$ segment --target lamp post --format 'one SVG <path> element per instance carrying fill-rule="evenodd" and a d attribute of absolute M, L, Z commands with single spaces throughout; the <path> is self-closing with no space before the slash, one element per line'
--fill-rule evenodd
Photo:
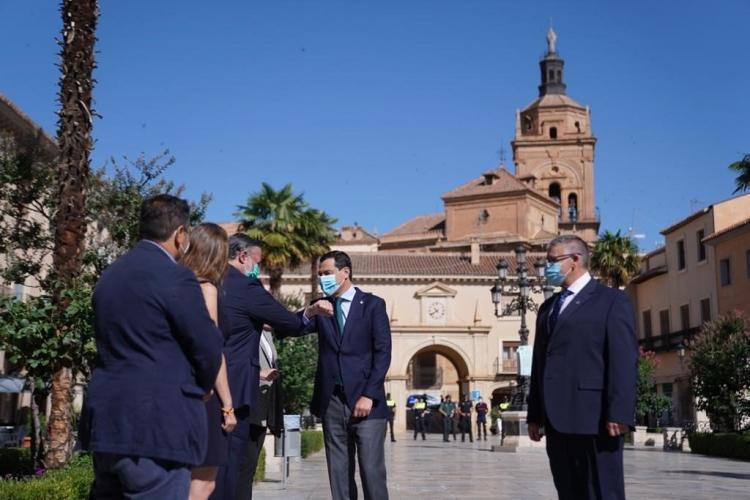
<path fill-rule="evenodd" d="M 514 249 L 516 260 L 516 279 L 511 281 L 508 277 L 509 263 L 504 259 L 500 259 L 497 265 L 497 278 L 491 290 L 492 301 L 495 307 L 495 316 L 499 318 L 519 313 L 521 321 L 519 332 L 520 346 L 527 346 L 529 332 L 526 321 L 526 312 L 531 311 L 537 312 L 538 306 L 531 297 L 532 293 L 543 293 L 545 300 L 552 296 L 553 287 L 546 282 L 545 275 L 546 260 L 540 257 L 534 262 L 535 274 L 530 274 L 526 259 L 527 251 L 525 245 L 520 245 Z M 517 378 L 517 386 L 512 398 L 511 410 L 523 411 L 527 410 L 528 385 L 529 377 L 521 374 L 520 363 Z M 511 298 L 509 302 L 503 303 L 503 297 Z"/>

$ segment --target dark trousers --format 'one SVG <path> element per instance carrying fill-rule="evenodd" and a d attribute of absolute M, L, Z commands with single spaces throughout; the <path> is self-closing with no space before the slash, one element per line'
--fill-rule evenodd
<path fill-rule="evenodd" d="M 473 442 L 473 437 L 472 430 L 471 421 L 470 417 L 460 417 L 459 425 L 461 432 L 461 436 L 462 442 L 465 441 L 465 434 L 468 433 L 469 438 L 470 442 Z"/>
<path fill-rule="evenodd" d="M 454 425 L 453 419 L 443 415 L 443 441 L 449 441 L 449 433 L 452 433 L 454 441 L 456 440 L 456 433 Z"/>
<path fill-rule="evenodd" d="M 421 432 L 423 441 L 426 439 L 425 433 L 425 429 L 426 423 L 423 416 L 415 416 L 414 423 L 414 439 L 416 440 L 419 432 Z"/>
<path fill-rule="evenodd" d="M 250 429 L 251 427 L 248 408 L 247 406 L 235 410 L 235 416 L 237 420 L 237 425 L 230 435 L 229 442 L 228 458 L 226 463 L 218 468 L 214 491 L 209 499 L 213 500 L 233 500 L 237 489 L 239 474 L 245 460 L 247 446 L 250 439 Z"/>
<path fill-rule="evenodd" d="M 584 500 L 588 499 L 615 500 L 625 500 L 623 465 L 623 437 L 610 437 L 606 435 L 581 435 L 558 433 L 548 422 L 545 426 L 546 438 L 546 447 L 555 486 L 560 500 Z"/>
<path fill-rule="evenodd" d="M 486 420 L 477 420 L 477 440 L 481 440 L 482 438 L 482 433 L 484 436 L 484 440 L 488 439 L 487 438 L 487 433 Z"/>
<path fill-rule="evenodd" d="M 333 500 L 357 500 L 357 488 L 355 480 L 355 460 L 359 467 L 360 475 L 365 500 L 388 500 L 383 438 L 386 428 L 386 419 L 369 419 L 353 418 L 344 396 L 339 393 L 332 396 L 323 419 L 324 439 L 329 480 Z"/>
<path fill-rule="evenodd" d="M 390 430 L 390 437 L 392 442 L 395 442 L 394 431 L 393 424 L 394 426 L 394 416 L 389 416 L 391 417 L 387 418 L 387 422 L 388 428 L 386 431 L 386 437 L 388 429 Z"/>
<path fill-rule="evenodd" d="M 183 500 L 188 497 L 190 485 L 190 469 L 187 465 L 156 459 L 116 454 L 93 452 L 94 481 L 91 487 L 89 498 L 93 500 L 125 499 L 154 500 Z"/>
<path fill-rule="evenodd" d="M 244 454 L 244 458 L 241 463 L 235 493 L 235 500 L 252 500 L 252 495 L 253 477 L 257 466 L 260 453 L 263 447 L 266 435 L 266 427 L 250 424 L 250 438 L 247 443 Z"/>

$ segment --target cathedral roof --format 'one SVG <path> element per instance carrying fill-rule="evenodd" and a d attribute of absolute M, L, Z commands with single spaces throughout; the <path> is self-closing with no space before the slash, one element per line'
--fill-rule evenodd
<path fill-rule="evenodd" d="M 579 108 L 585 111 L 585 107 L 565 94 L 546 94 L 537 98 L 523 110 L 525 111 L 536 108 L 558 107 L 567 106 Z"/>
<path fill-rule="evenodd" d="M 387 232 L 382 236 L 386 237 L 428 233 L 432 231 L 442 231 L 443 227 L 442 226 L 445 220 L 445 213 L 436 213 L 434 214 L 430 214 L 417 216 L 403 223 L 392 230 Z"/>
<path fill-rule="evenodd" d="M 522 191 L 529 190 L 528 186 L 518 179 L 504 167 L 500 167 L 494 170 L 486 172 L 481 176 L 474 179 L 450 191 L 442 196 L 443 200 L 479 195 Z"/>

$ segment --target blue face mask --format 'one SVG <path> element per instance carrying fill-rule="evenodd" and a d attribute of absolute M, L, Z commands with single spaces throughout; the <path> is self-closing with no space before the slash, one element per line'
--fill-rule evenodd
<path fill-rule="evenodd" d="M 561 268 L 560 263 L 556 262 L 552 263 L 548 262 L 545 268 L 545 276 L 549 284 L 553 286 L 559 286 L 563 284 L 565 280 L 566 275 L 561 272 Z"/>
<path fill-rule="evenodd" d="M 251 269 L 245 273 L 246 276 L 250 278 L 257 278 L 260 274 L 260 268 L 259 266 L 256 262 Z"/>
<path fill-rule="evenodd" d="M 329 296 L 335 293 L 338 289 L 340 285 L 337 283 L 335 275 L 324 275 L 319 277 L 320 287 L 324 295 Z"/>

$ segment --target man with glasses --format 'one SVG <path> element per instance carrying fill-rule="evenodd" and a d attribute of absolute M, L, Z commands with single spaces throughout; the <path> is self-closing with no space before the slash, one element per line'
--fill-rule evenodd
<path fill-rule="evenodd" d="M 638 350 L 634 329 L 634 315 L 632 306 L 626 294 L 619 290 L 606 287 L 593 280 L 588 270 L 589 252 L 584 241 L 573 235 L 562 235 L 550 243 L 547 255 L 546 277 L 550 284 L 563 288 L 542 305 L 537 316 L 527 420 L 529 437 L 538 442 L 544 434 L 547 438 L 546 446 L 555 485 L 560 499 L 583 499 L 592 498 L 625 499 L 622 455 L 624 435 L 634 423 Z"/>

